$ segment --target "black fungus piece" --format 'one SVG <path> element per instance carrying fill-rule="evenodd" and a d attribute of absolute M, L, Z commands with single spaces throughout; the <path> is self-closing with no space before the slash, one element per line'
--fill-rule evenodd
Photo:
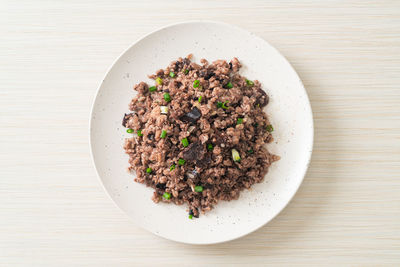
<path fill-rule="evenodd" d="M 204 168 L 210 165 L 211 163 L 211 158 L 210 154 L 206 154 L 203 158 L 196 161 L 196 166 L 199 166 L 200 168 Z"/>
<path fill-rule="evenodd" d="M 174 66 L 174 70 L 177 71 L 178 71 L 182 68 L 183 64 L 184 63 L 180 61 L 176 61 Z"/>
<path fill-rule="evenodd" d="M 188 58 L 184 58 L 183 60 L 183 64 L 187 65 L 188 66 L 189 66 L 191 62 L 190 61 Z"/>
<path fill-rule="evenodd" d="M 256 107 L 258 104 L 261 108 L 262 107 L 266 106 L 269 102 L 269 97 L 265 92 L 265 91 L 260 88 L 259 87 L 257 91 L 260 95 L 260 97 L 257 97 L 257 99 L 255 103 Z"/>
<path fill-rule="evenodd" d="M 197 107 L 194 107 L 191 111 L 182 116 L 180 119 L 183 121 L 191 123 L 195 123 L 199 118 L 200 120 L 201 115 L 202 115 L 200 111 Z"/>
<path fill-rule="evenodd" d="M 193 216 L 193 217 L 198 218 L 199 218 L 199 212 L 197 208 L 196 208 L 195 212 L 192 213 L 194 213 Z"/>
<path fill-rule="evenodd" d="M 209 80 L 211 77 L 215 76 L 215 73 L 211 70 L 205 69 L 207 70 L 200 70 L 199 73 L 199 77 L 203 77 L 205 80 Z"/>
<path fill-rule="evenodd" d="M 198 215 L 195 215 L 195 213 L 191 208 L 189 211 L 189 217 L 190 215 L 196 218 L 199 218 L 199 213 L 197 208 L 196 210 L 196 214 Z"/>
<path fill-rule="evenodd" d="M 176 88 L 180 88 L 182 85 L 182 83 L 178 81 L 176 81 L 175 84 Z"/>
<path fill-rule="evenodd" d="M 216 80 L 217 80 L 224 85 L 228 83 L 229 81 L 229 76 L 223 75 L 219 75 L 221 76 L 216 76 Z"/>
<path fill-rule="evenodd" d="M 166 184 L 164 183 L 158 183 L 157 185 L 156 183 L 156 188 L 161 189 L 165 189 L 166 188 Z"/>
<path fill-rule="evenodd" d="M 229 69 L 232 69 L 232 64 L 233 63 L 229 62 Z"/>
<path fill-rule="evenodd" d="M 196 161 L 196 162 L 200 161 L 205 158 L 204 157 L 206 153 L 206 151 L 205 146 L 200 143 L 201 142 L 197 142 L 189 145 L 183 152 L 183 159 L 187 160 L 188 161 Z"/>
<path fill-rule="evenodd" d="M 211 77 L 215 76 L 215 73 L 213 71 L 209 71 L 211 72 L 208 72 L 206 76 L 204 78 L 205 80 L 209 80 Z"/>
<path fill-rule="evenodd" d="M 148 138 L 149 140 L 153 140 L 155 136 L 153 133 L 149 133 L 151 134 L 148 134 Z"/>
<path fill-rule="evenodd" d="M 122 124 L 125 128 L 126 126 L 126 125 L 129 120 L 134 114 L 135 113 L 128 113 L 130 114 L 125 113 L 122 121 Z"/>

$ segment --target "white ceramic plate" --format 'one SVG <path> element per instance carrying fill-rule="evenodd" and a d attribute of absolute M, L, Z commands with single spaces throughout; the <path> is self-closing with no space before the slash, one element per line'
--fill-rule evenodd
<path fill-rule="evenodd" d="M 133 219 L 135 223 L 155 234 L 176 241 L 195 244 L 212 244 L 236 239 L 258 229 L 276 216 L 288 203 L 299 187 L 305 174 L 311 157 L 313 141 L 313 122 L 311 109 L 306 92 L 297 74 L 284 57 L 264 40 L 245 30 L 226 24 L 214 22 L 197 21 L 171 25 L 149 34 L 135 43 L 117 59 L 106 75 L 99 88 L 92 109 L 90 125 L 90 137 L 92 154 L 97 172 L 106 190 L 116 204 Z M 211 211 L 197 219 L 190 220 L 187 215 L 186 206 L 178 206 L 171 204 L 154 204 L 151 199 L 153 190 L 133 181 L 133 175 L 127 172 L 128 158 L 123 149 L 124 139 L 131 136 L 121 124 L 123 114 L 128 111 L 128 105 L 134 94 L 133 85 L 141 81 L 152 82 L 146 76 L 166 66 L 173 60 L 187 55 L 193 53 L 195 62 L 205 58 L 210 61 L 238 57 L 243 66 L 240 73 L 252 80 L 258 79 L 270 97 L 270 102 L 266 108 L 274 128 L 273 134 L 275 141 L 267 146 L 272 153 L 282 156 L 281 160 L 273 164 L 263 182 L 255 185 L 248 191 L 244 191 L 238 200 L 229 202 L 222 201 Z"/>

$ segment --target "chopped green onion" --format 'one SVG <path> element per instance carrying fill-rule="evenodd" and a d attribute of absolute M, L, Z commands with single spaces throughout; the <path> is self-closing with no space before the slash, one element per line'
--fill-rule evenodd
<path fill-rule="evenodd" d="M 240 156 L 239 152 L 235 149 L 232 149 L 232 156 L 234 161 L 236 162 L 240 162 L 241 159 Z"/>
<path fill-rule="evenodd" d="M 150 174 L 152 171 L 152 170 L 149 166 L 146 170 L 146 172 Z"/>
<path fill-rule="evenodd" d="M 207 148 L 209 151 L 213 150 L 213 145 L 212 144 L 208 144 L 207 147 Z"/>
<path fill-rule="evenodd" d="M 193 215 L 190 214 L 188 217 L 189 219 L 193 219 Z"/>
<path fill-rule="evenodd" d="M 221 103 L 223 102 L 217 102 L 217 107 L 220 108 L 224 109 L 228 109 L 229 107 L 225 105 L 229 103 L 229 101 L 224 101 L 226 102 Z"/>
<path fill-rule="evenodd" d="M 233 86 L 231 82 L 228 82 L 225 86 L 225 88 L 231 89 L 232 87 L 233 89 Z"/>
<path fill-rule="evenodd" d="M 238 118 L 237 120 L 237 124 L 242 124 L 243 122 L 243 118 Z"/>
<path fill-rule="evenodd" d="M 164 139 L 165 137 L 166 139 L 167 131 L 166 130 L 163 130 L 160 137 Z"/>
<path fill-rule="evenodd" d="M 266 129 L 268 132 L 272 132 L 274 130 L 272 125 L 268 125 L 267 124 Z"/>
<path fill-rule="evenodd" d="M 250 80 L 246 79 L 246 81 L 247 85 L 252 86 L 254 85 L 254 82 Z"/>
<path fill-rule="evenodd" d="M 129 133 L 133 133 L 133 129 L 127 129 L 126 132 Z"/>
<path fill-rule="evenodd" d="M 193 87 L 196 88 L 198 88 L 200 85 L 200 81 L 199 80 L 195 80 L 193 83 Z"/>
<path fill-rule="evenodd" d="M 139 137 L 143 136 L 142 132 L 143 131 L 139 130 L 138 129 L 137 134 Z"/>
<path fill-rule="evenodd" d="M 256 105 L 258 109 L 259 107 L 260 109 L 260 104 L 259 103 Z"/>
<path fill-rule="evenodd" d="M 173 164 L 172 166 L 171 164 L 170 171 L 171 171 L 175 169 L 175 164 Z"/>
<path fill-rule="evenodd" d="M 159 77 L 157 77 L 156 80 L 155 80 L 158 85 L 162 85 L 163 84 L 163 80 Z"/>
<path fill-rule="evenodd" d="M 152 92 L 156 91 L 157 90 L 156 86 L 151 86 L 150 88 L 149 86 L 149 91 Z"/>
<path fill-rule="evenodd" d="M 253 154 L 254 153 L 253 149 L 252 149 L 248 150 L 249 155 L 250 154 Z"/>
<path fill-rule="evenodd" d="M 195 186 L 194 188 L 195 192 L 202 192 L 203 191 L 203 187 L 201 186 Z"/>
<path fill-rule="evenodd" d="M 224 105 L 229 103 L 229 101 L 225 101 L 224 103 L 223 102 L 221 107 L 224 109 L 228 109 L 230 107 L 225 106 L 227 105 Z"/>
<path fill-rule="evenodd" d="M 184 165 L 186 161 L 183 159 L 179 159 L 178 162 L 179 165 L 182 166 Z"/>
<path fill-rule="evenodd" d="M 171 100 L 170 94 L 168 93 L 164 93 L 164 99 L 166 102 L 170 102 Z"/>
<path fill-rule="evenodd" d="M 169 75 L 169 76 L 173 78 L 177 75 L 173 72 L 170 72 Z"/>
<path fill-rule="evenodd" d="M 168 107 L 166 106 L 161 106 L 160 108 L 161 114 L 168 114 Z"/>
<path fill-rule="evenodd" d="M 187 138 L 183 138 L 181 141 L 183 146 L 186 147 L 189 145 L 188 139 Z"/>
<path fill-rule="evenodd" d="M 186 73 L 186 76 L 189 72 L 189 70 L 188 69 L 184 69 L 183 71 L 185 75 Z"/>
<path fill-rule="evenodd" d="M 163 195 L 163 199 L 164 198 L 168 200 L 171 198 L 171 194 L 167 192 L 166 191 Z"/>
<path fill-rule="evenodd" d="M 198 100 L 199 104 L 200 102 L 201 104 L 202 96 L 199 96 Z"/>

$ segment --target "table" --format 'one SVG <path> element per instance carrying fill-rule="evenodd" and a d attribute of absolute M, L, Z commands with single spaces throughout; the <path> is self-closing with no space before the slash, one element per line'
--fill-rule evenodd
<path fill-rule="evenodd" d="M 0 266 L 228 266 L 303 265 L 400 266 L 400 1 L 394 1 L 213 1 L 209 0 L 197 1 L 38 1 L 1 1 L 0 37 Z M 233 242 L 208 246 L 194 246 L 176 243 L 157 237 L 139 228 L 115 207 L 102 188 L 90 159 L 88 140 L 88 121 L 91 104 L 100 81 L 116 57 L 141 36 L 164 25 L 191 19 L 208 19 L 231 23 L 252 31 L 272 44 L 291 62 L 303 80 L 311 101 L 315 120 L 315 145 L 311 164 L 303 184 L 291 203 L 276 219 L 256 232 Z"/>

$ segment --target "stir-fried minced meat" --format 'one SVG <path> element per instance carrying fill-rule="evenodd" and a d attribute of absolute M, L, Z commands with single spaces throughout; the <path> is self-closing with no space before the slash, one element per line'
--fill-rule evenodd
<path fill-rule="evenodd" d="M 157 203 L 161 201 L 179 204 L 188 203 L 190 217 L 198 217 L 200 212 L 205 212 L 211 209 L 221 200 L 232 200 L 238 198 L 242 190 L 262 181 L 270 165 L 280 158 L 268 152 L 264 144 L 272 142 L 272 126 L 262 108 L 269 103 L 269 96 L 261 89 L 261 85 L 257 80 L 251 81 L 237 73 L 242 65 L 236 57 L 228 63 L 224 60 L 218 60 L 210 64 L 205 59 L 201 60 L 202 65 L 192 62 L 190 56 L 173 61 L 165 70 L 161 69 L 149 77 L 155 80 L 154 87 L 142 82 L 133 87 L 138 93 L 131 101 L 129 109 L 133 112 L 123 115 L 123 125 L 138 134 L 126 140 L 124 147 L 129 156 L 130 170 L 136 171 L 135 181 L 145 184 L 155 189 L 153 200 Z"/>

